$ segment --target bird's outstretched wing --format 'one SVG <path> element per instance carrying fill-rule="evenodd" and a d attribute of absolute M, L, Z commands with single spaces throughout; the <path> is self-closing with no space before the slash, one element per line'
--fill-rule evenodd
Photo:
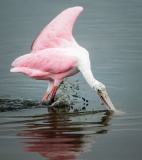
<path fill-rule="evenodd" d="M 40 73 L 44 72 L 54 74 L 63 73 L 69 70 L 76 65 L 77 61 L 75 57 L 71 56 L 68 56 L 70 55 L 65 53 L 68 53 L 64 51 L 59 49 L 44 49 L 46 50 L 39 51 L 35 54 L 26 54 L 15 59 L 11 66 L 15 67 L 11 69 L 11 72 L 18 72 L 26 74 L 29 76 L 31 76 L 28 74 L 33 74 L 35 70 L 36 71 L 40 71 Z"/>
<path fill-rule="evenodd" d="M 42 50 L 48 48 L 64 47 L 65 46 L 71 42 L 75 41 L 74 40 L 73 35 L 72 37 L 72 32 L 74 24 L 77 18 L 82 11 L 84 9 L 81 7 L 75 7 L 64 10 L 62 13 L 61 13 L 46 26 L 37 37 L 34 41 L 31 47 L 32 52 L 37 52 L 35 51 Z"/>

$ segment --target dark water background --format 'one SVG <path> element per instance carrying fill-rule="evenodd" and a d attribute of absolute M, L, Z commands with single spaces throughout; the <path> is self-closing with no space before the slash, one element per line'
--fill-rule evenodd
<path fill-rule="evenodd" d="M 5 160 L 19 160 L 32 159 L 36 160 L 49 159 L 54 160 L 58 159 L 67 160 L 73 160 L 77 159 L 86 160 L 102 159 L 109 160 L 124 160 L 128 159 L 131 160 L 140 159 L 142 156 L 142 102 L 142 14 L 142 0 L 120 0 L 116 1 L 112 0 L 77 0 L 72 0 L 68 1 L 64 0 L 57 1 L 43 0 L 11 0 L 1 0 L 0 4 L 0 93 L 1 97 L 6 97 L 13 96 L 25 99 L 40 100 L 46 91 L 47 86 L 47 82 L 32 80 L 23 75 L 10 73 L 11 63 L 15 58 L 23 54 L 30 52 L 30 45 L 39 32 L 58 14 L 63 10 L 69 7 L 76 6 L 81 6 L 85 8 L 76 23 L 73 34 L 79 44 L 85 47 L 89 52 L 92 65 L 92 70 L 96 78 L 105 84 L 108 92 L 115 107 L 119 110 L 126 112 L 126 115 L 110 115 L 103 110 L 104 108 L 96 94 L 92 92 L 84 80 L 81 74 L 71 77 L 69 81 L 75 84 L 79 85 L 79 90 L 75 90 L 80 97 L 85 97 L 85 101 L 89 101 L 87 106 L 81 98 L 75 100 L 74 108 L 87 108 L 85 113 L 80 112 L 75 114 L 71 112 L 66 111 L 67 113 L 54 114 L 52 110 L 44 108 L 31 109 L 3 112 L 0 113 L 0 159 Z M 72 91 L 67 93 L 72 97 Z M 91 112 L 101 110 L 102 112 Z"/>

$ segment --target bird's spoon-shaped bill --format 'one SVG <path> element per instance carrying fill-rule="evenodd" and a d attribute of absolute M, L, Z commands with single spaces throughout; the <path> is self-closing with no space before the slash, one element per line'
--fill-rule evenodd
<path fill-rule="evenodd" d="M 97 92 L 102 101 L 105 105 L 109 111 L 116 111 L 116 110 L 111 101 L 109 97 L 107 92 L 106 91 L 106 90 L 101 91 L 103 90 L 98 90 Z"/>

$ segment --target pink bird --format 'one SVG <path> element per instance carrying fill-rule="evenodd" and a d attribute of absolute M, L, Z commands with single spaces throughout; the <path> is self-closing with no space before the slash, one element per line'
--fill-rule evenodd
<path fill-rule="evenodd" d="M 89 55 L 88 51 L 84 48 L 78 45 L 72 35 L 73 26 L 77 18 L 84 9 L 81 7 L 72 7 L 74 8 L 69 8 L 65 10 L 61 13 L 47 25 L 37 37 L 34 41 L 31 47 L 31 53 L 23 55 L 13 61 L 11 72 L 18 72 L 26 75 L 33 79 L 42 80 L 48 80 L 49 84 L 46 92 L 42 100 L 45 101 L 50 95 L 52 93 L 50 101 L 53 101 L 57 90 L 60 84 L 66 76 L 67 77 L 72 76 L 80 72 L 82 73 L 85 79 L 90 86 L 99 96 L 103 102 L 106 106 L 108 110 L 116 110 L 112 103 L 107 93 L 104 85 L 100 82 L 95 79 L 92 73 L 90 63 Z"/>

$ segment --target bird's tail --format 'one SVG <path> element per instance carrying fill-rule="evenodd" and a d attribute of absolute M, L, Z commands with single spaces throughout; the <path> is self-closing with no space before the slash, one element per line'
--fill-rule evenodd
<path fill-rule="evenodd" d="M 11 67 L 10 72 L 16 72 L 21 73 L 26 75 L 30 75 L 32 73 L 32 69 L 30 69 L 26 67 L 14 67 L 16 68 L 12 68 Z"/>
<path fill-rule="evenodd" d="M 10 69 L 10 72 L 16 72 L 24 74 L 31 78 L 38 79 L 46 79 L 46 77 L 48 74 L 48 72 L 44 72 L 39 70 L 35 70 L 30 68 L 24 67 L 17 67 Z"/>

